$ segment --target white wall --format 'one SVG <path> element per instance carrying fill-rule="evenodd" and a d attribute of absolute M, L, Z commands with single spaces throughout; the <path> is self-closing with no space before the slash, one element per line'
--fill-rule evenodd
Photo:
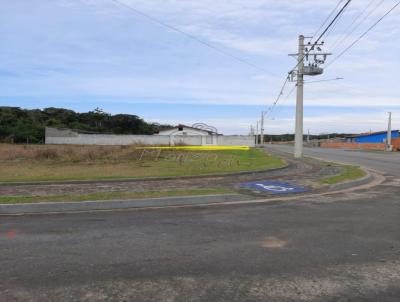
<path fill-rule="evenodd" d="M 89 145 L 128 145 L 132 144 L 149 145 L 170 145 L 170 140 L 169 136 L 163 136 L 141 135 L 118 135 L 96 134 L 82 134 L 78 133 L 76 136 L 70 137 L 50 137 L 46 136 L 46 144 L 66 144 Z"/>
<path fill-rule="evenodd" d="M 192 145 L 206 145 L 206 136 L 195 135 L 189 136 L 142 135 L 124 135 L 102 134 L 88 134 L 80 133 L 70 130 L 61 130 L 53 128 L 46 128 L 45 144 L 65 144 L 88 145 L 128 145 L 132 144 L 149 145 L 175 145 L 179 144 Z M 221 135 L 210 137 L 214 145 L 225 145 L 250 146 L 254 146 L 254 136 L 224 136 Z"/>
<path fill-rule="evenodd" d="M 254 146 L 255 144 L 255 140 L 254 136 L 236 135 L 230 135 L 226 136 L 218 136 L 217 139 L 217 145 L 230 146 Z"/>

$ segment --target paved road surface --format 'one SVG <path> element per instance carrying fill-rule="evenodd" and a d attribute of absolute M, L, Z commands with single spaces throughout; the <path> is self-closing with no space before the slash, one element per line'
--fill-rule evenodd
<path fill-rule="evenodd" d="M 386 153 L 384 152 L 370 151 L 343 150 L 339 149 L 317 148 L 304 148 L 304 154 L 308 156 L 315 156 L 323 159 L 364 166 L 376 170 L 391 174 L 400 177 L 400 152 L 394 152 Z M 268 145 L 267 148 L 289 152 L 293 152 L 293 147 L 288 145 Z"/>
<path fill-rule="evenodd" d="M 0 217 L 0 301 L 180 301 L 275 301 L 279 302 L 296 301 L 363 301 L 398 302 L 400 295 L 400 179 L 392 177 L 383 184 L 364 191 L 343 193 L 328 197 L 299 198 L 295 201 L 250 205 L 76 214 L 10 217 Z"/>

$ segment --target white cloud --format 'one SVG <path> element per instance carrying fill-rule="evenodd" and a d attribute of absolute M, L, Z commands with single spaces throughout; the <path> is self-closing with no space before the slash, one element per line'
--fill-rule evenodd
<path fill-rule="evenodd" d="M 316 1 L 312 0 L 147 0 L 119 0 L 164 22 L 187 32 L 238 57 L 242 57 L 258 66 L 279 76 L 273 77 L 215 52 L 184 36 L 151 21 L 108 0 L 40 0 L 33 2 L 8 2 L 0 14 L 0 32 L 5 46 L 0 51 L 0 69 L 14 72 L 18 77 L 0 77 L 1 94 L 12 96 L 87 96 L 91 98 L 101 98 L 104 103 L 111 103 L 120 97 L 132 102 L 166 102 L 208 104 L 270 105 L 278 93 L 285 74 L 296 63 L 286 54 L 296 52 L 298 34 L 312 34 L 336 4 L 337 0 Z M 381 109 L 390 109 L 400 104 L 400 96 L 397 79 L 400 62 L 397 57 L 400 50 L 400 8 L 389 16 L 339 60 L 326 70 L 325 76 L 314 80 L 339 76 L 344 77 L 344 81 L 308 84 L 305 89 L 305 104 L 326 107 L 344 107 L 361 108 L 377 106 Z M 342 36 L 349 24 L 365 5 L 367 1 L 353 1 L 348 10 L 326 41 L 329 51 L 329 44 Z M 337 116 L 326 116 L 322 119 L 305 120 L 314 126 L 340 128 L 350 116 L 340 111 Z M 346 46 L 388 9 L 396 1 L 386 0 L 367 22 L 347 40 Z M 249 120 L 238 121 L 228 119 L 209 121 L 228 129 L 245 129 Z M 293 119 L 271 124 L 278 131 L 290 131 Z M 361 128 L 365 128 L 373 116 L 361 115 L 350 119 L 360 122 Z M 293 104 L 294 93 L 289 100 L 281 100 L 287 104 Z M 340 52 L 339 48 L 328 62 Z"/>

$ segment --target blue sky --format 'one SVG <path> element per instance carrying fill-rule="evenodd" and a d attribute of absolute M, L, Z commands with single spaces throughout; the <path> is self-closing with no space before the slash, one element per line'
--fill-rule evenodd
<path fill-rule="evenodd" d="M 238 62 L 167 28 L 161 26 L 109 0 L 18 0 L 2 2 L 0 14 L 0 34 L 2 41 L 0 52 L 0 104 L 26 108 L 63 107 L 85 112 L 98 107 L 112 113 L 132 113 L 154 122 L 192 124 L 196 122 L 205 122 L 215 126 L 223 133 L 248 134 L 250 124 L 255 124 L 261 110 L 268 108 L 278 93 L 285 75 L 295 62 L 286 54 L 296 52 L 298 34 L 312 35 L 337 3 L 337 0 L 246 0 L 149 0 L 145 1 L 121 0 L 122 2 L 189 33 L 231 54 L 242 58 L 260 67 L 260 70 Z M 397 76 L 400 65 L 400 8 L 390 15 L 349 52 L 329 67 L 321 78 L 344 77 L 341 81 L 307 84 L 305 88 L 305 128 L 313 133 L 338 132 L 360 132 L 372 130 L 383 130 L 386 126 L 387 111 L 393 111 L 394 128 L 400 128 L 400 93 Z M 353 0 L 343 17 L 326 39 L 326 50 L 336 55 L 397 1 L 385 0 L 337 50 L 333 46 L 345 33 L 352 21 L 371 2 L 370 10 L 379 4 L 382 0 Z M 270 116 L 266 126 L 267 133 L 294 132 L 294 94 L 286 98 L 293 84 L 285 90 L 284 97 Z"/>

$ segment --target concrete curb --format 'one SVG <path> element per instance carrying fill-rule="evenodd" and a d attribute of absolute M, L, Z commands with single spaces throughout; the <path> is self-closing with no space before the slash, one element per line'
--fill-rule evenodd
<path fill-rule="evenodd" d="M 136 208 L 159 207 L 189 205 L 205 204 L 212 203 L 223 203 L 229 201 L 242 201 L 254 199 L 254 197 L 237 194 L 221 194 L 217 195 L 208 195 L 186 196 L 158 198 L 123 200 L 92 201 L 76 202 L 50 202 L 36 203 L 14 204 L 0 204 L 0 215 L 30 214 L 47 213 L 76 212 L 89 211 L 114 210 Z"/>
<path fill-rule="evenodd" d="M 294 194 L 290 196 L 281 197 L 257 198 L 253 196 L 238 194 L 205 195 L 172 197 L 128 200 L 88 201 L 82 202 L 37 203 L 27 204 L 0 204 L 0 216 L 9 215 L 49 214 L 64 213 L 72 213 L 102 211 L 107 211 L 143 209 L 154 209 L 188 207 L 213 206 L 266 203 L 277 201 L 286 201 L 295 200 L 299 198 L 309 198 L 315 196 L 324 196 L 339 193 L 351 192 L 355 190 L 368 188 L 382 183 L 386 178 L 379 174 L 370 174 L 358 180 L 332 186 L 335 190 L 319 193 L 314 193 L 302 195 Z"/>
<path fill-rule="evenodd" d="M 374 179 L 373 175 L 369 173 L 369 171 L 365 169 L 362 169 L 363 171 L 367 173 L 367 175 L 363 177 L 358 179 L 332 185 L 330 185 L 330 189 L 333 190 L 341 190 L 359 186 L 366 184 L 370 182 Z"/>
<path fill-rule="evenodd" d="M 358 166 L 367 174 L 363 177 L 358 179 L 332 185 L 326 185 L 332 190 L 342 190 L 354 187 L 355 186 L 360 186 L 368 183 L 374 179 L 370 172 L 371 170 L 364 167 Z M 357 166 L 346 163 L 331 160 L 329 161 L 316 156 L 312 156 L 306 155 L 304 157 L 311 159 L 316 159 L 322 162 L 330 162 L 342 165 L 349 166 Z M 293 154 L 287 151 L 282 151 L 280 152 L 284 152 L 288 154 Z"/>

